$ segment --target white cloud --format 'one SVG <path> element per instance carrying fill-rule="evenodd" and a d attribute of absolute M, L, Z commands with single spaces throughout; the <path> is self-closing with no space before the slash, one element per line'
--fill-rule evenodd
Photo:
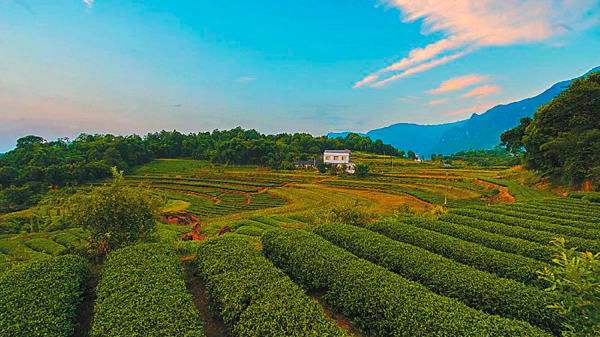
<path fill-rule="evenodd" d="M 599 4 L 600 0 L 431 0 L 380 0 L 386 5 L 399 9 L 403 15 L 403 21 L 407 23 L 422 20 L 422 34 L 443 33 L 446 37 L 424 47 L 412 49 L 408 56 L 366 77 L 353 86 L 357 88 L 367 84 L 376 87 L 421 71 L 449 62 L 445 54 L 452 54 L 452 61 L 464 55 L 469 51 L 488 46 L 503 46 L 544 41 L 568 32 L 572 27 L 581 28 L 589 25 L 588 13 Z M 394 75 L 386 79 L 377 81 L 388 73 L 402 71 L 401 76 Z M 419 69 L 423 62 L 430 65 Z"/>
<path fill-rule="evenodd" d="M 427 105 L 437 105 L 442 104 L 448 101 L 446 100 L 448 99 L 438 99 L 436 100 L 432 100 L 427 103 Z"/>
<path fill-rule="evenodd" d="M 462 89 L 470 86 L 487 80 L 489 76 L 485 76 L 474 74 L 462 76 L 452 78 L 441 83 L 439 87 L 435 89 L 428 91 L 428 93 L 433 94 L 439 94 Z"/>
<path fill-rule="evenodd" d="M 255 80 L 255 78 L 249 77 L 241 77 L 235 81 L 238 81 L 236 82 L 242 83 L 251 82 Z"/>
<path fill-rule="evenodd" d="M 87 6 L 88 8 L 92 8 L 94 4 L 94 1 L 96 0 L 83 0 L 83 1 Z"/>
<path fill-rule="evenodd" d="M 495 85 L 485 85 L 478 87 L 460 96 L 463 98 L 469 98 L 479 96 L 484 96 L 499 92 L 501 89 L 499 86 Z"/>

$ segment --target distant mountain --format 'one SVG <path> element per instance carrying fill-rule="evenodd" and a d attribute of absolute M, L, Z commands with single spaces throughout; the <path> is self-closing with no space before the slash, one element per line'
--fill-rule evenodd
<path fill-rule="evenodd" d="M 384 143 L 388 143 L 402 150 L 412 150 L 423 157 L 428 157 L 433 153 L 447 155 L 469 149 L 490 149 L 500 144 L 500 135 L 505 131 L 518 125 L 521 118 L 532 117 L 540 106 L 549 102 L 567 88 L 573 80 L 568 80 L 556 84 L 539 95 L 506 105 L 498 105 L 481 114 L 474 114 L 467 120 L 454 123 L 438 125 L 424 125 L 400 123 L 368 132 L 367 135 L 374 140 L 381 139 Z M 600 66 L 585 74 L 600 70 Z"/>
<path fill-rule="evenodd" d="M 354 132 L 331 132 L 327 134 L 328 139 L 329 138 L 336 138 L 340 137 L 345 138 L 350 134 Z M 361 133 L 355 133 L 357 134 L 364 137 L 367 134 Z"/>

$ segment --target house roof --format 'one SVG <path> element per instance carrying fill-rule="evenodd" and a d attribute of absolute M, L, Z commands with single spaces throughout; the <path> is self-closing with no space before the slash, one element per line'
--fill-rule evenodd
<path fill-rule="evenodd" d="M 325 150 L 325 153 L 340 154 L 350 154 L 350 150 Z"/>

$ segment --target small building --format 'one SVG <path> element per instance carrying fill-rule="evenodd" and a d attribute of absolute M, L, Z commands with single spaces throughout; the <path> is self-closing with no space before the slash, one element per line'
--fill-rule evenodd
<path fill-rule="evenodd" d="M 355 167 L 354 163 L 350 162 L 350 158 L 351 150 L 325 150 L 323 158 L 324 163 L 327 164 L 332 165 L 339 168 L 341 167 L 345 167 L 346 172 L 351 173 L 355 173 Z"/>

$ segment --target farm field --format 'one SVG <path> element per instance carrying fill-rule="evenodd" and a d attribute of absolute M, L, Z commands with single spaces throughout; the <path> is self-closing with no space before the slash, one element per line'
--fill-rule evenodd
<path fill-rule="evenodd" d="M 35 288 L 50 289 L 45 298 L 68 297 L 71 304 L 49 302 L 47 312 L 28 316 L 21 310 L 0 318 L 2 334 L 39 336 L 34 331 L 56 331 L 56 336 L 99 336 L 112 335 L 145 336 L 463 336 L 559 336 L 564 322 L 557 312 L 546 307 L 559 299 L 543 290 L 548 286 L 535 273 L 551 263 L 554 252 L 550 241 L 557 236 L 565 237 L 568 247 L 600 251 L 600 205 L 576 198 L 561 198 L 523 186 L 520 191 L 529 197 L 513 202 L 494 202 L 492 189 L 507 188 L 497 193 L 511 193 L 510 185 L 495 179 L 500 173 L 499 169 L 486 170 L 431 167 L 430 163 L 387 166 L 378 163 L 383 172 L 362 178 L 345 175 L 334 176 L 307 170 L 274 171 L 252 167 L 214 167 L 205 162 L 188 160 L 159 160 L 141 167 L 126 177 L 125 184 L 145 186 L 165 199 L 164 214 L 190 213 L 204 225 L 203 241 L 183 241 L 179 238 L 193 229 L 187 224 L 160 222 L 154 243 L 123 248 L 110 253 L 107 261 L 90 276 L 90 267 L 69 255 L 86 246 L 87 233 L 79 228 L 66 228 L 54 219 L 61 211 L 51 211 L 45 206 L 4 217 L 4 232 L 0 237 L 0 292 L 11 307 L 22 302 L 31 311 L 36 293 L 13 292 L 16 281 L 47 270 L 50 276 L 36 280 Z M 372 221 L 351 224 L 321 223 L 313 215 L 338 207 L 355 207 L 371 215 Z M 53 277 L 72 280 L 67 288 L 56 288 Z M 437 215 L 430 210 L 446 202 L 449 210 Z M 398 212 L 406 207 L 417 214 Z M 231 233 L 216 234 L 226 226 Z M 57 265 L 70 267 L 59 273 Z M 150 329 L 160 319 L 160 329 Z M 80 326 L 89 326 L 82 335 Z"/>

